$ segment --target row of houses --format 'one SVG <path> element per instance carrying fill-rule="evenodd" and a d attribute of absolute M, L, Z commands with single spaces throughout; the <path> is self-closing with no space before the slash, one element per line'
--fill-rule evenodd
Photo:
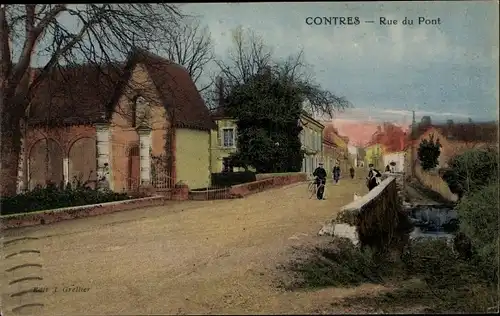
<path fill-rule="evenodd" d="M 450 120 L 445 123 L 432 124 L 429 117 L 423 117 L 420 123 L 416 123 L 409 127 L 409 131 L 405 132 L 400 128 L 387 123 L 379 127 L 373 135 L 371 141 L 364 147 L 365 153 L 364 160 L 366 164 L 374 164 L 375 167 L 383 171 L 388 165 L 390 170 L 396 172 L 405 172 L 409 173 L 414 172 L 416 164 L 418 166 L 418 149 L 422 140 L 432 138 L 438 140 L 442 146 L 437 168 L 447 168 L 451 158 L 462 153 L 466 150 L 488 146 L 498 146 L 498 126 L 496 122 L 489 122 L 475 123 L 471 121 L 464 123 L 456 123 Z"/>
<path fill-rule="evenodd" d="M 330 175 L 335 165 L 340 166 L 342 171 L 347 171 L 352 166 L 356 166 L 357 162 L 357 151 L 353 150 L 349 151 L 348 138 L 340 136 L 335 128 L 327 122 L 322 122 L 316 119 L 304 112 L 300 115 L 299 123 L 302 129 L 299 137 L 305 154 L 303 159 L 301 171 L 309 174 L 313 172 L 320 162 L 324 163 L 325 168 Z M 230 156 L 237 151 L 237 127 L 235 119 L 226 115 L 220 106 L 212 114 L 212 118 L 216 124 L 217 128 L 211 132 L 210 161 L 211 173 L 223 172 L 241 171 L 239 169 L 231 166 Z"/>
<path fill-rule="evenodd" d="M 63 67 L 51 73 L 38 83 L 37 93 L 33 99 L 22 123 L 22 136 L 17 179 L 18 192 L 51 182 L 57 184 L 77 181 L 98 184 L 97 178 L 113 191 L 135 190 L 141 185 L 152 185 L 157 188 L 168 187 L 182 180 L 192 189 L 209 187 L 211 173 L 232 171 L 229 155 L 237 150 L 237 132 L 235 120 L 209 111 L 185 68 L 144 50 L 135 49 L 130 53 L 126 62 L 103 67 L 84 65 Z M 310 173 L 321 160 L 330 172 L 336 162 L 346 169 L 349 163 L 347 139 L 340 137 L 336 131 L 304 113 L 301 117 L 300 123 L 304 128 L 300 137 L 306 154 L 303 164 L 303 171 Z M 27 87 L 37 76 L 42 69 L 32 69 L 23 80 Z"/>

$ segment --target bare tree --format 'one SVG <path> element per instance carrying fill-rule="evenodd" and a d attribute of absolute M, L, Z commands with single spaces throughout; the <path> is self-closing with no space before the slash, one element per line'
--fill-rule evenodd
<path fill-rule="evenodd" d="M 255 75 L 264 71 L 272 72 L 277 77 L 300 89 L 304 101 L 303 106 L 305 111 L 313 115 L 320 116 L 328 116 L 332 118 L 335 112 L 342 110 L 352 105 L 343 97 L 340 97 L 329 91 L 325 90 L 318 84 L 314 80 L 312 73 L 308 69 L 312 68 L 305 62 L 303 49 L 283 59 L 274 58 L 272 48 L 266 45 L 261 37 L 252 31 L 239 27 L 233 31 L 232 37 L 233 41 L 233 47 L 228 53 L 227 60 L 217 60 L 216 62 L 220 71 L 218 75 L 220 79 L 218 88 L 216 89 L 215 94 L 209 97 L 209 102 L 213 104 L 220 96 L 219 95 L 228 96 L 234 86 L 243 84 L 254 78 Z M 220 86 L 223 81 L 222 88 Z"/>
<path fill-rule="evenodd" d="M 86 63 L 91 63 L 97 66 L 106 65 L 122 59 L 134 47 L 160 51 L 164 42 L 164 34 L 176 27 L 183 15 L 176 5 L 166 4 L 84 4 L 74 5 L 64 4 L 42 5 L 29 4 L 23 5 L 10 4 L 0 6 L 0 97 L 1 137 L 0 194 L 9 195 L 15 193 L 20 146 L 21 130 L 20 125 L 28 110 L 31 101 L 41 82 L 62 64 L 68 65 Z M 36 55 L 48 60 L 36 73 L 29 70 Z"/>
<path fill-rule="evenodd" d="M 198 19 L 185 19 L 178 28 L 171 29 L 166 35 L 166 41 L 169 45 L 166 47 L 163 55 L 173 61 L 185 67 L 193 80 L 197 85 L 200 92 L 204 91 L 212 86 L 213 80 L 203 84 L 200 81 L 203 75 L 206 75 L 207 66 L 214 60 L 214 51 L 213 42 L 208 27 L 201 27 Z"/>
<path fill-rule="evenodd" d="M 264 44 L 263 39 L 254 32 L 249 30 L 245 31 L 242 27 L 239 27 L 232 31 L 233 48 L 228 52 L 227 61 L 217 60 L 216 63 L 220 69 L 221 77 L 224 79 L 225 87 L 228 88 L 237 84 L 241 84 L 246 82 L 267 66 L 270 66 L 272 61 L 272 50 Z"/>

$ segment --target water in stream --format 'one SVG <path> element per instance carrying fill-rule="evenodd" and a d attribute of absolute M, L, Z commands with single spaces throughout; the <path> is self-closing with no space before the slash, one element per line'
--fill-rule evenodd
<path fill-rule="evenodd" d="M 411 238 L 425 237 L 430 238 L 444 238 L 451 239 L 458 226 L 457 214 L 456 210 L 439 205 L 414 205 L 409 208 L 407 208 L 408 214 L 415 227 L 411 234 L 410 233 Z"/>

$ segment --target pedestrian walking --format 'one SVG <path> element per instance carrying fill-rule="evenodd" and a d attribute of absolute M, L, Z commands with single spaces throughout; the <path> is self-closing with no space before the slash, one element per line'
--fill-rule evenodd
<path fill-rule="evenodd" d="M 333 169 L 333 174 L 334 182 L 337 183 L 338 183 L 339 179 L 340 179 L 340 175 L 341 171 L 339 166 L 337 164 Z"/>
<path fill-rule="evenodd" d="M 378 185 L 380 181 L 381 175 L 381 173 L 376 169 L 375 169 L 373 164 L 369 164 L 369 168 L 370 168 L 367 179 L 367 186 L 369 190 L 370 191 Z"/>
<path fill-rule="evenodd" d="M 355 170 L 352 165 L 349 170 L 350 172 L 351 179 L 354 179 L 355 174 Z"/>

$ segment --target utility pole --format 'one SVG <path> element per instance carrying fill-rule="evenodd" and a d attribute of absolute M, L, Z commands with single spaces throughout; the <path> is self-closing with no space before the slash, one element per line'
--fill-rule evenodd
<path fill-rule="evenodd" d="M 410 164 L 411 162 L 411 176 L 414 176 L 415 172 L 415 163 L 414 165 L 415 159 L 415 147 L 414 145 L 415 137 L 416 123 L 415 112 L 413 109 L 412 114 L 411 135 L 410 143 L 411 149 Z"/>

